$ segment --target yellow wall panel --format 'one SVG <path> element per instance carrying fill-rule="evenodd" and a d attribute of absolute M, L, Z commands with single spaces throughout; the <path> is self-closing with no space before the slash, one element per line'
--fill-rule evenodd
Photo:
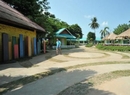
<path fill-rule="evenodd" d="M 36 39 L 36 30 L 33 31 L 24 29 L 11 26 L 3 24 L 0 24 L 0 62 L 2 59 L 2 33 L 7 33 L 9 36 L 9 41 L 12 41 L 12 36 L 14 36 L 18 39 L 16 39 L 18 44 L 19 33 L 20 34 L 22 34 L 24 38 L 28 36 L 30 37 L 30 39 L 34 38 L 35 37 Z M 30 46 L 30 48 L 31 48 L 31 47 Z M 31 56 L 31 53 L 30 54 Z"/>

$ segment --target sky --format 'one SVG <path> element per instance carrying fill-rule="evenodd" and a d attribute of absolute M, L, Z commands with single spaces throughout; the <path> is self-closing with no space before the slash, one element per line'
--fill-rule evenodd
<path fill-rule="evenodd" d="M 89 25 L 91 23 L 91 19 L 94 17 L 96 17 L 99 24 L 100 25 L 98 29 L 96 29 L 96 37 L 99 38 L 100 38 L 101 34 L 100 35 L 100 30 L 104 29 L 105 26 L 109 27 L 109 32 L 113 32 L 114 29 L 120 24 L 125 24 L 123 23 L 129 24 L 130 18 L 130 0 L 48 0 L 49 4 L 50 2 L 49 6 L 51 7 L 48 11 L 56 16 L 56 18 L 61 19 L 59 20 L 67 22 L 70 25 L 74 24 L 78 24 L 81 28 L 82 29 L 83 37 L 87 37 L 88 32 L 93 32 L 95 31 L 91 29 Z"/>

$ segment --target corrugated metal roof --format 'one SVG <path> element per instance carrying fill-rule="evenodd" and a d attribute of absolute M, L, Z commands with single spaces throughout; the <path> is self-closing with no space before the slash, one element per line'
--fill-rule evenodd
<path fill-rule="evenodd" d="M 17 25 L 15 26 L 20 26 L 25 27 L 31 29 L 35 29 L 41 31 L 45 31 L 42 27 L 37 24 L 33 22 L 22 14 L 16 10 L 9 6 L 4 2 L 0 0 L 0 21 L 7 22 L 5 23 L 9 23 L 12 24 L 10 23 Z"/>

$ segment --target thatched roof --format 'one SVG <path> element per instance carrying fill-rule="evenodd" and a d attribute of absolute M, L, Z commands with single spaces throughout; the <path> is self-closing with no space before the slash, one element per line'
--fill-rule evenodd
<path fill-rule="evenodd" d="M 130 29 L 127 30 L 123 32 L 119 35 L 117 36 L 120 37 L 130 37 Z"/>
<path fill-rule="evenodd" d="M 27 29 L 36 30 L 44 32 L 45 30 L 37 24 L 33 22 L 22 14 L 6 4 L 6 3 L 0 0 L 0 22 L 3 23 L 4 23 L 15 26 Z"/>
<path fill-rule="evenodd" d="M 115 38 L 119 40 L 120 38 L 120 40 L 124 38 L 120 36 L 118 36 Z"/>
<path fill-rule="evenodd" d="M 109 35 L 107 35 L 101 40 L 106 40 Z"/>
<path fill-rule="evenodd" d="M 112 32 L 113 33 L 111 33 L 107 36 L 102 39 L 104 40 L 115 40 L 117 36 L 117 35 Z"/>

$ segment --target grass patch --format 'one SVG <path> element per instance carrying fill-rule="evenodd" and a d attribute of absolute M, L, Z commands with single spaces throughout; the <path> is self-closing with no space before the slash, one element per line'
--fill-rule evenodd
<path fill-rule="evenodd" d="M 130 58 L 130 56 L 127 55 L 122 53 L 116 52 L 114 52 L 121 55 L 123 59 L 127 59 Z"/>
<path fill-rule="evenodd" d="M 128 51 L 129 53 L 130 49 L 130 46 L 121 46 L 109 45 L 98 44 L 97 46 L 96 44 L 96 48 L 101 49 L 99 50 L 104 50 L 117 51 L 123 51 L 121 52 Z"/>

